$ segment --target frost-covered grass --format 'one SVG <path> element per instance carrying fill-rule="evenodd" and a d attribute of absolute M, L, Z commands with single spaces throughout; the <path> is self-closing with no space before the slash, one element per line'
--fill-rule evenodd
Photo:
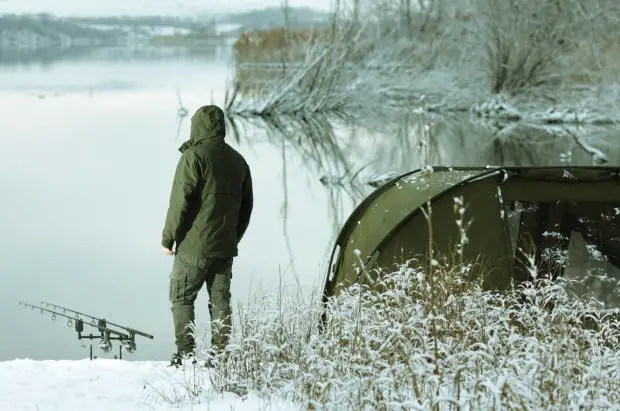
<path fill-rule="evenodd" d="M 333 35 L 302 43 L 291 41 L 291 45 L 304 59 L 286 62 L 286 69 L 263 67 L 236 67 L 237 75 L 227 102 L 228 112 L 265 116 L 280 114 L 311 115 L 318 113 L 348 113 L 363 119 L 417 106 L 421 96 L 427 97 L 426 108 L 431 111 L 478 111 L 495 95 L 503 96 L 518 115 L 510 120 L 526 120 L 532 111 L 570 110 L 594 116 L 592 121 L 616 122 L 620 117 L 616 102 L 618 49 L 615 39 L 620 28 L 620 8 L 616 2 L 605 0 L 569 0 L 565 2 L 526 0 L 517 2 L 498 0 L 475 0 L 466 5 L 457 5 L 439 0 L 427 1 L 419 12 L 411 8 L 411 2 L 342 0 L 334 22 Z M 595 100 L 603 115 L 582 108 L 591 100 Z M 578 121 L 567 114 L 561 121 L 572 123 Z M 484 115 L 506 115 L 492 110 Z"/>
<path fill-rule="evenodd" d="M 275 293 L 257 296 L 256 301 L 237 310 L 236 327 L 238 331 L 226 356 L 222 355 L 213 370 L 188 368 L 188 374 L 198 373 L 200 383 L 191 385 L 198 398 L 206 392 L 232 392 L 242 395 L 252 391 L 287 400 L 304 409 L 424 409 L 519 409 L 567 410 L 572 409 L 620 409 L 620 311 L 602 308 L 595 300 L 572 298 L 568 281 L 539 278 L 503 293 L 486 291 L 457 264 L 434 263 L 432 271 L 426 265 L 411 261 L 392 272 L 383 272 L 374 288 L 364 285 L 353 285 L 327 303 L 328 319 L 322 332 L 317 321 L 322 311 L 315 298 Z"/>

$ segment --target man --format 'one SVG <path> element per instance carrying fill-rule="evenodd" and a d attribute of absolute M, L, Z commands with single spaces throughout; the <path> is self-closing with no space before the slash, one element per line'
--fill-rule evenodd
<path fill-rule="evenodd" d="M 231 329 L 231 298 L 230 289 L 233 259 L 238 253 L 238 244 L 248 227 L 253 206 L 253 194 L 250 170 L 243 156 L 225 142 L 225 120 L 223 111 L 215 105 L 206 105 L 198 109 L 192 117 L 190 139 L 179 147 L 181 154 L 175 173 L 161 244 L 166 255 L 175 255 L 170 281 L 169 297 L 171 304 L 177 351 L 172 357 L 171 365 L 179 366 L 184 358 L 193 355 L 196 344 L 188 326 L 195 318 L 194 304 L 200 289 L 205 285 L 208 293 L 212 335 L 212 350 L 217 353 L 225 348 L 228 342 Z"/>

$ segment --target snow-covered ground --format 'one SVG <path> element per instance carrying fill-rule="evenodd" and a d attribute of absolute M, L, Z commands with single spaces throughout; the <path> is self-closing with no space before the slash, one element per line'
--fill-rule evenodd
<path fill-rule="evenodd" d="M 234 394 L 211 394 L 197 405 L 183 404 L 179 407 L 165 401 L 162 396 L 174 397 L 173 391 L 181 389 L 191 377 L 191 371 L 167 367 L 167 362 L 146 362 L 105 359 L 71 361 L 67 360 L 53 361 L 36 361 L 28 359 L 0 362 L 0 410 L 5 411 L 32 410 L 97 411 L 192 409 L 197 411 L 206 410 L 225 410 L 229 411 L 258 410 L 290 410 L 295 408 L 250 394 L 246 397 L 240 397 Z"/>

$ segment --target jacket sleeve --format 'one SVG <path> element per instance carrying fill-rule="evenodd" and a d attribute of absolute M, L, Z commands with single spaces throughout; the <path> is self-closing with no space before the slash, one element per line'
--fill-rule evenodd
<path fill-rule="evenodd" d="M 251 174 L 248 167 L 248 172 L 243 184 L 242 191 L 242 198 L 240 210 L 239 219 L 237 230 L 237 237 L 239 243 L 247 230 L 252 212 L 253 206 L 253 191 Z"/>
<path fill-rule="evenodd" d="M 166 248 L 171 249 L 176 241 L 179 228 L 180 228 L 187 211 L 190 198 L 194 194 L 200 178 L 199 165 L 195 153 L 191 150 L 186 150 L 181 156 L 177 165 L 170 195 L 169 205 L 164 226 L 161 245 Z"/>

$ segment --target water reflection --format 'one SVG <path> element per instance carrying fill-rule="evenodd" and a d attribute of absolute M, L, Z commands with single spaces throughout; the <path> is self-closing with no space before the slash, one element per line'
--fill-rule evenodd
<path fill-rule="evenodd" d="M 231 55 L 230 47 L 215 46 L 196 49 L 159 47 L 155 48 L 133 49 L 114 47 L 76 51 L 77 55 L 70 57 L 63 53 L 73 53 L 69 50 L 58 50 L 51 60 L 36 62 L 27 58 L 0 56 L 0 91 L 34 92 L 41 98 L 81 92 L 93 95 L 104 92 L 125 91 L 161 90 L 171 86 L 177 87 L 184 98 L 186 93 L 195 92 L 202 92 L 202 98 L 207 100 L 215 93 L 219 95 L 223 91 L 228 73 L 227 63 Z M 55 53 L 52 49 L 31 54 L 38 59 L 46 59 L 46 52 Z"/>
<path fill-rule="evenodd" d="M 598 126 L 584 127 L 546 127 L 534 126 L 525 124 L 511 127 L 498 132 L 493 140 L 497 164 L 523 166 L 536 165 L 543 166 L 566 165 L 613 165 L 618 164 L 618 154 L 620 146 L 613 141 L 612 135 L 616 134 L 619 128 Z"/>
<path fill-rule="evenodd" d="M 356 152 L 356 156 L 364 155 L 372 166 L 374 172 L 381 173 L 391 170 L 404 171 L 417 168 L 425 164 L 444 166 L 469 166 L 492 165 L 512 166 L 607 165 L 616 165 L 620 163 L 620 143 L 614 138 L 620 130 L 620 126 L 581 126 L 577 127 L 540 125 L 521 123 L 502 125 L 476 120 L 464 115 L 454 116 L 427 116 L 425 123 L 418 114 L 403 114 L 399 120 L 383 123 L 374 120 L 365 133 L 366 144 L 372 147 L 367 154 Z M 428 136 L 424 136 L 421 130 L 425 125 L 429 131 Z M 423 145 L 428 147 L 428 155 L 425 160 Z"/>
<path fill-rule="evenodd" d="M 388 119 L 367 119 L 363 121 L 320 115 L 312 117 L 247 117 L 233 116 L 229 118 L 231 132 L 238 138 L 252 134 L 247 130 L 263 129 L 267 142 L 280 148 L 283 167 L 283 192 L 287 193 L 286 176 L 286 155 L 291 149 L 304 160 L 304 166 L 324 184 L 329 195 L 332 222 L 336 230 L 344 219 L 343 210 L 349 210 L 381 183 L 398 174 L 422 167 L 426 164 L 437 166 L 558 166 L 565 165 L 584 166 L 601 164 L 614 165 L 620 164 L 620 144 L 613 140 L 620 126 L 594 126 L 590 127 L 544 126 L 524 123 L 500 124 L 477 120 L 464 115 L 441 116 L 435 115 L 423 117 L 418 113 L 405 112 Z M 285 218 L 287 199 L 281 211 Z"/>
<path fill-rule="evenodd" d="M 290 219 L 290 204 L 306 200 L 299 198 L 291 198 L 291 184 L 299 184 L 299 179 L 291 179 L 301 166 L 314 181 L 306 181 L 307 186 L 318 182 L 318 176 L 327 173 L 335 174 L 346 173 L 351 169 L 345 147 L 340 145 L 341 139 L 330 117 L 323 116 L 308 118 L 258 118 L 233 116 L 227 118 L 230 138 L 236 141 L 239 146 L 266 143 L 279 153 L 280 178 L 278 182 L 281 188 L 282 198 L 279 210 L 281 221 L 281 231 L 287 247 L 291 271 L 296 278 L 299 274 L 295 262 L 299 256 L 294 254 L 291 244 Z M 324 256 L 330 251 L 332 238 L 336 235 L 340 226 L 354 205 L 362 197 L 349 191 L 345 186 L 343 190 L 328 186 L 327 195 L 327 218 L 332 231 L 323 244 Z M 257 138 L 256 130 L 261 130 L 262 140 Z"/>
<path fill-rule="evenodd" d="M 0 66 L 15 68 L 21 66 L 34 65 L 48 67 L 56 63 L 81 62 L 85 61 L 114 62 L 160 62 L 175 59 L 202 61 L 207 61 L 222 57 L 229 53 L 229 48 L 218 45 L 199 47 L 170 47 L 142 45 L 134 48 L 115 46 L 98 47 L 88 46 L 80 47 L 76 46 L 68 47 L 50 47 L 38 49 L 0 49 Z"/>

